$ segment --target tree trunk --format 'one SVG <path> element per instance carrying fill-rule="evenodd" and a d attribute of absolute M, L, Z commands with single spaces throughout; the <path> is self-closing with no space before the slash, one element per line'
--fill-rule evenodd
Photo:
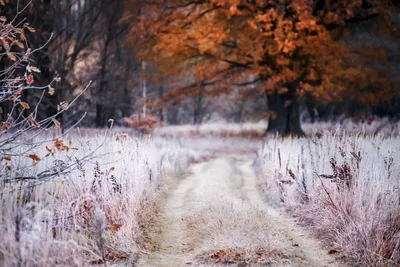
<path fill-rule="evenodd" d="M 111 41 L 110 31 L 108 31 L 108 32 L 104 46 L 102 51 L 101 60 L 101 65 L 99 81 L 99 88 L 97 92 L 96 115 L 96 127 L 101 128 L 105 126 L 107 122 L 106 123 L 107 119 L 105 117 L 106 101 L 107 101 L 105 96 L 107 93 L 108 85 L 108 81 L 106 81 L 107 67 L 108 51 L 109 45 Z"/>
<path fill-rule="evenodd" d="M 193 114 L 193 123 L 196 124 L 201 124 L 203 120 L 204 115 L 203 102 L 203 88 L 201 85 L 199 89 L 198 88 L 198 93 L 195 100 Z"/>
<path fill-rule="evenodd" d="M 276 92 L 273 94 L 268 96 L 268 107 L 270 111 L 274 112 L 276 116 L 274 119 L 270 119 L 268 124 L 267 133 L 278 134 L 282 136 L 292 135 L 295 136 L 304 136 L 304 133 L 300 125 L 300 116 L 298 103 L 295 94 L 285 93 L 287 94 L 279 94 Z"/>
<path fill-rule="evenodd" d="M 164 122 L 165 118 L 164 117 L 164 110 L 163 106 L 160 106 L 158 113 L 159 113 L 159 120 L 162 122 Z M 159 99 L 162 100 L 164 95 L 164 86 L 165 82 L 162 82 L 162 83 L 159 88 Z"/>

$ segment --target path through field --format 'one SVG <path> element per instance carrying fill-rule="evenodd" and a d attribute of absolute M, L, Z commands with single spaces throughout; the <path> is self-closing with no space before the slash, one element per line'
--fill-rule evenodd
<path fill-rule="evenodd" d="M 225 264 L 233 266 L 339 266 L 333 257 L 289 218 L 263 200 L 257 188 L 256 176 L 252 166 L 252 160 L 244 160 L 236 156 L 219 156 L 206 162 L 193 164 L 186 175 L 179 177 L 172 177 L 167 181 L 169 190 L 165 199 L 165 211 L 166 217 L 163 224 L 163 233 L 159 239 L 159 250 L 143 256 L 137 266 L 162 266 L 166 267 L 193 266 L 221 266 Z"/>

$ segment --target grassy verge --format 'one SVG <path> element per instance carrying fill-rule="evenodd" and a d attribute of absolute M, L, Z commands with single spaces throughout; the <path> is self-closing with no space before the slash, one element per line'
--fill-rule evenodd
<path fill-rule="evenodd" d="M 40 145 L 31 150 L 42 160 L 34 161 L 28 157 L 14 157 L 10 160 L 2 160 L 1 168 L 0 193 L 0 265 L 11 266 L 81 266 L 118 261 L 135 262 L 140 252 L 154 249 L 153 238 L 160 231 L 159 227 L 162 216 L 159 204 L 159 192 L 165 168 L 173 169 L 178 165 L 169 154 L 180 153 L 177 144 L 150 140 L 113 136 L 105 140 L 103 136 L 96 137 L 73 137 L 69 150 L 58 151 L 53 155 L 45 157 L 46 150 Z M 68 164 L 95 150 L 93 159 L 82 164 L 78 162 L 70 172 L 61 174 L 50 180 L 34 180 L 28 178 L 47 170 L 56 170 L 62 164 Z M 14 177 L 27 177 L 17 181 Z"/>
<path fill-rule="evenodd" d="M 400 266 L 400 139 L 396 137 L 386 137 L 379 135 L 370 136 L 360 135 L 348 135 L 338 132 L 327 132 L 317 138 L 289 139 L 271 138 L 266 141 L 259 153 L 259 159 L 261 163 L 261 177 L 260 182 L 271 202 L 288 208 L 304 225 L 313 229 L 315 233 L 330 245 L 332 253 L 340 252 L 362 266 Z"/>

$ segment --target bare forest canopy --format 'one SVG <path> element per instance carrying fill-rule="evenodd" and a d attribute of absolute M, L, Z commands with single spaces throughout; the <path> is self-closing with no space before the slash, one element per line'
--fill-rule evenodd
<path fill-rule="evenodd" d="M 399 90 L 400 8 L 396 1 L 372 0 L 291 0 L 193 0 L 101 0 L 32 0 L 19 0 L 0 5 L 1 16 L 9 21 L 13 19 L 18 23 L 29 23 L 36 31 L 26 33 L 26 42 L 31 49 L 42 47 L 31 59 L 41 72 L 33 75 L 38 86 L 49 84 L 56 75 L 61 78 L 53 94 L 45 94 L 37 114 L 38 117 L 45 118 L 55 113 L 60 102 L 78 95 L 89 81 L 94 81 L 75 106 L 58 118 L 63 126 L 73 125 L 87 111 L 83 125 L 104 127 L 110 117 L 122 125 L 133 114 L 147 113 L 168 124 L 199 123 L 212 119 L 224 119 L 230 121 L 269 119 L 269 131 L 284 134 L 294 133 L 301 135 L 300 114 L 306 114 L 309 120 L 331 120 L 342 116 L 363 117 L 375 115 L 398 119 L 400 108 Z M 25 103 L 36 103 L 42 95 L 34 91 L 25 91 L 21 97 Z M 3 53 L 0 59 L 1 70 L 7 68 L 12 60 Z M 13 103 L 3 102 L 1 106 L 5 117 Z M 26 70 L 15 70 L 12 75 L 17 76 Z"/>

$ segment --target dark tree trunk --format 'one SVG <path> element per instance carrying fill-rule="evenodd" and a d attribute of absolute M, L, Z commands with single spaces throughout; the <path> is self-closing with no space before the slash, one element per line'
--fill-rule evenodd
<path fill-rule="evenodd" d="M 164 110 L 162 106 L 159 109 L 158 114 L 159 112 L 159 118 L 161 122 L 164 122 L 165 118 L 164 117 Z M 165 85 L 164 81 L 160 86 L 159 91 L 159 99 L 163 99 L 164 93 L 164 83 Z"/>
<path fill-rule="evenodd" d="M 198 89 L 198 93 L 195 100 L 193 114 L 193 123 L 196 124 L 201 124 L 203 120 L 204 115 L 203 102 L 203 88 L 202 86 Z"/>
<path fill-rule="evenodd" d="M 95 121 L 96 123 L 96 127 L 100 127 L 98 128 L 104 127 L 105 123 L 104 122 L 104 114 L 103 105 L 99 103 L 96 103 L 96 117 Z"/>
<path fill-rule="evenodd" d="M 295 94 L 279 94 L 276 92 L 273 94 L 268 96 L 268 106 L 269 110 L 275 113 L 276 117 L 273 119 L 269 120 L 267 131 L 267 133 L 278 134 L 282 136 L 292 135 L 297 136 L 305 136 L 300 124 L 300 116 L 298 102 Z"/>
<path fill-rule="evenodd" d="M 314 101 L 310 98 L 311 99 L 307 99 L 305 105 L 309 114 L 310 118 L 310 122 L 312 123 L 316 122 L 317 118 L 317 114 L 315 109 L 315 105 Z"/>
<path fill-rule="evenodd" d="M 101 64 L 99 88 L 97 93 L 96 114 L 96 127 L 101 128 L 105 126 L 107 118 L 105 118 L 106 114 L 105 115 L 106 104 L 105 106 L 106 101 L 107 101 L 105 96 L 107 93 L 108 85 L 108 81 L 106 81 L 107 67 L 108 51 L 109 45 L 111 41 L 110 31 L 108 31 L 108 33 L 103 49 L 101 59 Z"/>

